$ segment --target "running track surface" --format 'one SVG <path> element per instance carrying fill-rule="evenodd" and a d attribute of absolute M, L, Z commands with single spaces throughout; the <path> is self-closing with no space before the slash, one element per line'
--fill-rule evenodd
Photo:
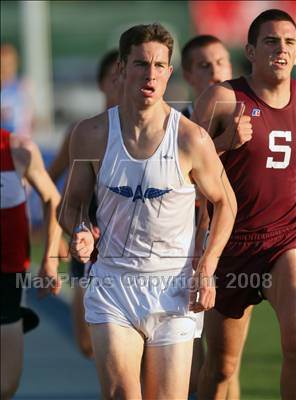
<path fill-rule="evenodd" d="M 24 366 L 19 388 L 13 399 L 18 400 L 97 400 L 101 399 L 100 392 L 94 362 L 86 359 L 81 355 L 74 341 L 71 319 L 71 312 L 69 304 L 57 297 L 48 297 L 42 300 L 38 300 L 34 289 L 29 289 L 27 293 L 27 304 L 37 312 L 40 318 L 40 323 L 38 327 L 25 335 Z"/>

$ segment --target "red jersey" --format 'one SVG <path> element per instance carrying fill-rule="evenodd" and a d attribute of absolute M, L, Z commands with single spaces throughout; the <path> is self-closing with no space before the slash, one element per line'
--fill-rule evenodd
<path fill-rule="evenodd" d="M 282 109 L 276 109 L 269 106 L 254 93 L 244 77 L 229 81 L 235 93 L 236 100 L 245 104 L 245 110 L 244 114 L 250 116 L 253 129 L 253 138 L 238 149 L 225 152 L 221 158 L 230 182 L 236 195 L 238 206 L 238 212 L 234 227 L 234 232 L 273 232 L 292 225 L 296 225 L 296 81 L 292 79 L 290 103 Z"/>
<path fill-rule="evenodd" d="M 20 178 L 16 173 L 10 149 L 10 133 L 2 128 L 0 132 L 1 146 L 0 144 L 1 166 L 0 170 L 1 178 L 1 207 L 0 211 L 1 223 L 1 273 L 10 273 L 23 272 L 29 268 L 29 251 L 30 247 L 29 238 L 29 226 L 26 211 L 26 200 L 25 191 Z"/>

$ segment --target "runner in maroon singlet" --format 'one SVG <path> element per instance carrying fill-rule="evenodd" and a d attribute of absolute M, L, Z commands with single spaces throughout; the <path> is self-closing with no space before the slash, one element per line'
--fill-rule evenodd
<path fill-rule="evenodd" d="M 258 304 L 265 297 L 274 309 L 280 324 L 283 359 L 281 382 L 282 399 L 292 399 L 296 392 L 296 383 L 293 373 L 296 369 L 296 249 L 296 147 L 295 143 L 296 109 L 295 81 L 290 80 L 296 54 L 296 24 L 289 15 L 279 10 L 267 10 L 258 16 L 251 25 L 248 36 L 247 56 L 252 65 L 252 73 L 250 77 L 233 80 L 210 89 L 197 105 L 195 117 L 199 123 L 209 129 L 213 137 L 228 176 L 237 197 L 238 205 L 237 217 L 231 237 L 223 252 L 216 271 L 217 285 L 216 309 L 207 313 L 205 327 L 209 351 L 201 375 L 199 399 L 225 399 L 227 383 L 233 374 L 242 348 L 242 339 L 251 304 Z M 244 114 L 245 129 L 234 132 L 242 110 Z"/>
<path fill-rule="evenodd" d="M 258 97 L 248 84 L 247 80 L 243 77 L 229 82 L 236 96 L 236 101 L 245 104 L 245 114 L 251 116 L 252 126 L 255 133 L 249 143 L 235 150 L 225 152 L 221 157 L 223 163 L 236 194 L 239 207 L 234 229 L 230 240 L 223 253 L 217 273 L 217 284 L 219 289 L 217 293 L 216 309 L 223 314 L 233 318 L 241 318 L 245 308 L 251 304 L 256 304 L 262 301 L 262 289 L 272 283 L 269 275 L 275 260 L 285 251 L 295 247 L 295 232 L 296 222 L 295 201 L 296 195 L 292 195 L 296 166 L 295 143 L 292 139 L 292 130 L 295 125 L 296 92 L 296 81 L 291 81 L 291 97 L 289 102 L 285 107 L 278 109 L 271 107 Z M 227 266 L 231 264 L 231 272 Z M 245 289 L 240 287 L 248 284 Z M 260 257 L 255 256 L 260 253 Z"/>

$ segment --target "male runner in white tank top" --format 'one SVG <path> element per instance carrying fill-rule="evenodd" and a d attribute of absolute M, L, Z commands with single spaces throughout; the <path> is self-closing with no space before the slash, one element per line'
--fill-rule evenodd
<path fill-rule="evenodd" d="M 92 340 L 100 383 L 105 398 L 152 399 L 187 399 L 193 338 L 201 334 L 203 319 L 202 311 L 212 308 L 215 301 L 215 288 L 211 280 L 221 253 L 231 232 L 236 213 L 236 200 L 211 140 L 206 132 L 171 108 L 162 98 L 172 71 L 170 61 L 173 48 L 173 38 L 160 24 L 136 26 L 123 33 L 120 40 L 120 68 L 123 79 L 124 93 L 120 105 L 81 123 L 73 133 L 70 148 L 70 160 L 72 168 L 62 210 L 62 222 L 65 230 L 72 234 L 76 226 L 83 220 L 88 225 L 88 206 L 95 184 L 98 203 L 97 220 L 101 235 L 97 248 L 99 255 L 90 270 L 91 280 L 85 296 L 86 321 L 90 323 Z M 193 280 L 196 284 L 188 295 L 194 255 L 195 224 L 194 219 L 195 187 L 192 182 L 198 185 L 199 189 L 214 206 L 214 216 L 207 249 L 200 260 Z M 89 229 L 85 228 L 72 236 L 71 254 L 87 263 L 94 248 L 94 241 Z"/>

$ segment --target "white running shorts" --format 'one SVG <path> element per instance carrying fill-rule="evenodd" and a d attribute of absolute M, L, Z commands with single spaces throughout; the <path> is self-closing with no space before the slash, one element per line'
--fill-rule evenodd
<path fill-rule="evenodd" d="M 157 274 L 133 272 L 129 273 L 122 269 L 106 267 L 101 265 L 96 269 L 98 275 L 90 277 L 90 282 L 84 297 L 85 319 L 89 324 L 112 323 L 122 326 L 134 328 L 142 334 L 145 340 L 145 344 L 151 346 L 159 346 L 188 341 L 201 336 L 203 325 L 203 313 L 195 313 L 188 311 L 189 295 L 189 287 L 188 273 L 181 273 L 177 275 L 175 270 L 172 274 L 166 273 L 161 275 Z"/>

